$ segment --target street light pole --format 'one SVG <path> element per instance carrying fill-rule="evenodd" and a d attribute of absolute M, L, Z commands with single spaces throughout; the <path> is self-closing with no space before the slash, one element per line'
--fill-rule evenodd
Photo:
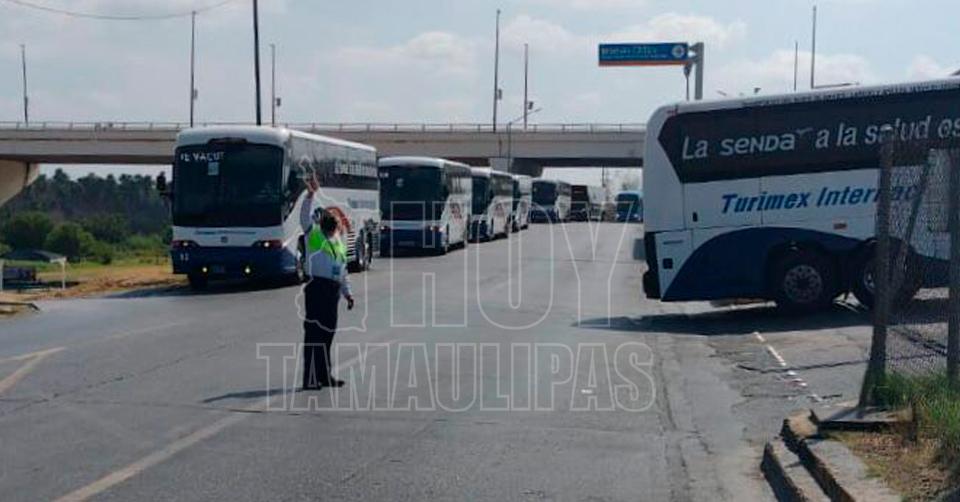
<path fill-rule="evenodd" d="M 190 127 L 194 127 L 195 105 L 197 94 L 195 83 L 195 52 L 196 18 L 196 11 L 191 12 L 191 31 L 190 76 L 190 96 L 189 109 Z"/>
<path fill-rule="evenodd" d="M 492 127 L 494 133 L 497 129 L 497 123 L 498 101 L 500 97 L 499 80 L 499 51 L 500 29 L 500 22 L 501 10 L 497 8 L 496 15 L 495 51 L 494 68 L 494 78 L 493 101 L 493 108 Z"/>
<path fill-rule="evenodd" d="M 513 168 L 512 139 L 512 125 L 521 120 L 526 120 L 528 116 L 540 112 L 543 108 L 538 108 L 529 112 L 525 109 L 523 115 L 512 120 L 507 123 L 507 172 L 512 174 Z"/>
<path fill-rule="evenodd" d="M 276 127 L 276 111 L 277 106 L 276 93 L 276 45 L 272 43 L 270 44 L 271 50 L 271 123 L 273 127 Z"/>
<path fill-rule="evenodd" d="M 812 28 L 811 51 L 810 89 L 816 89 L 815 78 L 816 47 L 817 37 L 817 6 L 815 4 L 812 11 Z"/>
<path fill-rule="evenodd" d="M 27 72 L 26 61 L 25 44 L 21 44 L 22 75 L 23 97 L 23 113 L 25 125 L 29 125 L 29 103 L 27 81 Z"/>
<path fill-rule="evenodd" d="M 524 46 L 524 87 L 523 110 L 523 126 L 526 131 L 528 125 L 528 111 L 530 106 L 528 96 L 529 72 L 529 44 L 525 43 Z"/>
<path fill-rule="evenodd" d="M 256 122 L 258 126 L 262 125 L 261 100 L 260 64 L 259 45 L 259 31 L 258 8 L 258 0 L 253 0 L 253 17 L 254 39 L 254 62 L 255 84 Z"/>

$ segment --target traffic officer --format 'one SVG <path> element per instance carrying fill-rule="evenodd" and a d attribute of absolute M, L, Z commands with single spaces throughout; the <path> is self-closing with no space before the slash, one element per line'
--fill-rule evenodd
<path fill-rule="evenodd" d="M 304 289 L 304 345 L 303 388 L 307 390 L 318 389 L 325 386 L 340 387 L 344 382 L 335 378 L 331 373 L 330 350 L 337 326 L 339 302 L 341 295 L 347 302 L 348 309 L 352 310 L 354 303 L 346 267 L 346 247 L 340 238 L 339 220 L 334 214 L 321 208 L 313 211 L 313 200 L 317 185 L 312 181 L 307 183 L 308 193 L 301 210 L 301 224 L 305 235 L 306 269 L 309 279 Z"/>

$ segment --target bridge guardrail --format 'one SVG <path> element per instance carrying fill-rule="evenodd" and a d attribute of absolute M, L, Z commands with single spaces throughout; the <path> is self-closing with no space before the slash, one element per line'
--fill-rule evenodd
<path fill-rule="evenodd" d="M 468 133 L 473 132 L 482 133 L 507 132 L 508 127 L 500 124 L 495 132 L 491 124 L 464 123 L 284 123 L 278 125 L 292 129 L 325 133 L 340 132 L 360 133 L 369 132 L 385 133 L 396 132 Z M 112 121 L 90 122 L 51 121 L 32 122 L 28 125 L 22 122 L 8 121 L 0 121 L 0 130 L 19 130 L 34 131 L 57 130 L 98 131 L 124 130 L 147 131 L 163 131 L 180 130 L 189 127 L 188 123 L 174 122 L 116 122 Z M 645 131 L 645 124 L 639 123 L 569 123 L 565 124 L 530 124 L 525 129 L 521 126 L 514 126 L 510 128 L 514 133 L 595 133 L 640 132 Z M 210 122 L 195 124 L 199 126 L 226 126 L 253 125 L 245 122 Z"/>

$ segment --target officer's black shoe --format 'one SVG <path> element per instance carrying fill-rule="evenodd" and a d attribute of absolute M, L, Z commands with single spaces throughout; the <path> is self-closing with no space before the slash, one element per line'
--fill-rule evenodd
<path fill-rule="evenodd" d="M 345 381 L 332 377 L 327 378 L 329 379 L 321 380 L 320 385 L 324 387 L 338 388 L 345 385 Z"/>
<path fill-rule="evenodd" d="M 317 384 L 313 385 L 305 385 L 299 390 L 304 391 L 315 391 L 323 389 L 323 385 Z"/>

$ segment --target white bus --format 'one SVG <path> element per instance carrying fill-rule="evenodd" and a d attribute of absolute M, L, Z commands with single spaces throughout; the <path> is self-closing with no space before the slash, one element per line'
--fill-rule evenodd
<path fill-rule="evenodd" d="M 248 126 L 188 129 L 178 134 L 173 169 L 172 206 L 173 236 L 171 251 L 174 273 L 187 275 L 193 288 L 202 288 L 210 278 L 228 277 L 255 278 L 287 276 L 303 279 L 304 246 L 299 214 L 307 195 L 304 178 L 313 175 L 321 187 L 315 194 L 314 207 L 331 209 L 341 218 L 351 270 L 363 270 L 369 266 L 379 229 L 379 190 L 375 148 L 363 145 L 284 129 Z"/>
<path fill-rule="evenodd" d="M 512 230 L 514 233 L 529 227 L 529 216 L 532 200 L 532 180 L 530 176 L 522 175 L 513 175 L 513 207 Z"/>
<path fill-rule="evenodd" d="M 600 221 L 603 217 L 605 198 L 605 193 L 603 188 L 598 186 L 584 185 L 571 185 L 571 198 L 570 219 L 580 221 Z"/>
<path fill-rule="evenodd" d="M 557 180 L 534 179 L 532 183 L 532 207 L 530 217 L 531 222 L 544 222 L 549 223 L 566 221 L 569 217 L 571 202 L 571 187 L 568 183 Z"/>
<path fill-rule="evenodd" d="M 429 249 L 445 255 L 452 246 L 465 245 L 468 238 L 472 189 L 471 168 L 467 165 L 437 158 L 415 157 L 390 157 L 380 159 L 378 163 L 380 174 L 380 204 L 382 219 L 380 242 L 381 255 L 388 255 L 401 248 Z"/>
<path fill-rule="evenodd" d="M 742 298 L 774 300 L 785 308 L 802 311 L 822 307 L 849 290 L 865 305 L 872 306 L 875 221 L 881 128 L 889 124 L 900 141 L 960 139 L 960 79 L 939 81 L 672 105 L 659 109 L 649 121 L 645 151 L 645 244 L 648 269 L 644 278 L 646 296 L 667 301 L 708 300 Z M 909 242 L 909 257 L 925 266 L 910 266 L 899 297 L 907 300 L 924 283 L 932 285 L 948 254 L 948 236 L 922 221 Z M 916 172 L 928 163 L 924 152 L 897 156 L 892 196 L 895 214 L 918 195 Z M 921 218 L 928 219 L 944 209 L 931 206 Z"/>
<path fill-rule="evenodd" d="M 510 223 L 513 211 L 513 181 L 511 175 L 488 168 L 472 168 L 472 207 L 470 236 L 472 240 L 482 241 L 508 235 L 510 231 Z"/>

